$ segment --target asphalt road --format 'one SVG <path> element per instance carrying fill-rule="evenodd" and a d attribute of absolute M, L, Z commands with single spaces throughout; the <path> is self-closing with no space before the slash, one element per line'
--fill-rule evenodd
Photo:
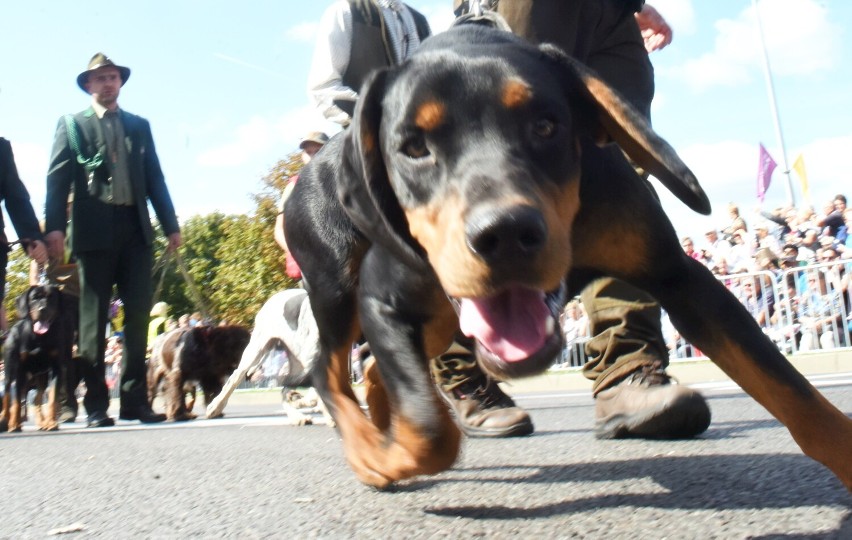
<path fill-rule="evenodd" d="M 826 469 L 802 455 L 786 431 L 759 406 L 729 383 L 702 385 L 711 403 L 713 422 L 709 431 L 696 441 L 596 441 L 590 433 L 594 405 L 588 391 L 517 395 L 517 401 L 531 412 L 537 429 L 532 437 L 508 440 L 465 440 L 462 455 L 454 468 L 440 475 L 409 480 L 387 492 L 376 492 L 359 484 L 344 461 L 336 431 L 324 426 L 286 427 L 273 393 L 259 397 L 235 396 L 223 419 L 143 427 L 130 421 L 96 431 L 69 424 L 56 433 L 0 434 L 0 484 L 4 496 L 0 516 L 0 538 L 43 538 L 60 533 L 64 538 L 477 538 L 767 538 L 852 539 L 852 497 Z M 852 415 L 852 373 L 811 377 L 833 403 Z"/>

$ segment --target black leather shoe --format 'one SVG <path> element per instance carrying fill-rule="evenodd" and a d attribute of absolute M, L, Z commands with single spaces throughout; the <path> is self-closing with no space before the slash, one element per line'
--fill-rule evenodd
<path fill-rule="evenodd" d="M 104 412 L 94 412 L 88 416 L 87 423 L 87 427 L 91 428 L 110 427 L 115 425 L 115 421 Z"/>
<path fill-rule="evenodd" d="M 141 406 L 139 407 L 124 408 L 120 409 L 119 418 L 123 420 L 137 420 L 143 423 L 158 423 L 166 420 L 166 414 L 156 413 L 149 407 Z"/>

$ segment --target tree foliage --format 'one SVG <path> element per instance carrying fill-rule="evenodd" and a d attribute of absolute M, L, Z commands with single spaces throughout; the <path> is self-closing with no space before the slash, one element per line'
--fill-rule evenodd
<path fill-rule="evenodd" d="M 22 248 L 16 248 L 8 253 L 8 263 L 6 269 L 6 283 L 5 296 L 3 301 L 6 312 L 6 316 L 10 327 L 14 322 L 16 315 L 15 303 L 18 297 L 25 292 L 29 285 L 29 275 L 30 259 L 26 254 Z"/>

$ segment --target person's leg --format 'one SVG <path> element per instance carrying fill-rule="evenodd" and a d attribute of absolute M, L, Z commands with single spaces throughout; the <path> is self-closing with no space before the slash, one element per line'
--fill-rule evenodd
<path fill-rule="evenodd" d="M 129 420 L 160 421 L 165 420 L 165 415 L 153 415 L 147 400 L 147 368 L 146 364 L 147 332 L 152 302 L 153 288 L 151 277 L 153 262 L 152 246 L 146 244 L 134 215 L 128 211 L 128 218 L 120 221 L 122 228 L 116 232 L 116 249 L 120 254 L 116 275 L 117 294 L 124 304 L 124 345 L 122 357 L 122 372 L 120 384 L 120 418 Z"/>
<path fill-rule="evenodd" d="M 592 283 L 583 291 L 582 300 L 589 316 L 592 339 L 587 343 L 586 350 L 589 360 L 583 370 L 585 376 L 593 381 L 593 394 L 596 400 L 596 415 L 595 434 L 600 438 L 644 437 L 649 438 L 683 438 L 696 436 L 706 430 L 710 422 L 710 410 L 701 394 L 689 388 L 674 384 L 665 371 L 668 364 L 668 356 L 661 330 L 659 305 L 644 292 L 624 282 L 610 278 L 602 278 Z"/>
<path fill-rule="evenodd" d="M 67 346 L 72 349 L 69 353 L 67 359 L 63 361 L 60 367 L 59 381 L 57 383 L 57 399 L 60 409 L 58 422 L 63 423 L 75 422 L 78 411 L 78 405 L 76 391 L 82 378 L 83 371 L 79 357 L 73 353 L 73 344 L 75 343 L 78 331 L 79 309 L 79 299 L 75 296 L 62 292 L 63 304 L 63 317 L 65 317 Z"/>
<path fill-rule="evenodd" d="M 591 338 L 586 345 L 586 352 L 589 359 L 583 368 L 584 375 L 594 382 L 592 391 L 596 394 L 599 388 L 609 386 L 639 368 L 652 365 L 663 368 L 668 365 L 668 354 L 661 328 L 661 310 L 659 304 L 646 293 L 623 281 L 611 278 L 601 278 L 588 285 L 582 292 L 581 299 L 589 317 Z"/>
<path fill-rule="evenodd" d="M 80 275 L 79 336 L 79 352 L 86 390 L 84 403 L 88 416 L 89 425 L 96 427 L 112 425 L 107 413 L 109 406 L 109 391 L 106 384 L 104 359 L 106 326 L 108 321 L 108 306 L 112 291 L 115 260 L 114 255 L 108 251 L 78 253 L 78 267 Z"/>

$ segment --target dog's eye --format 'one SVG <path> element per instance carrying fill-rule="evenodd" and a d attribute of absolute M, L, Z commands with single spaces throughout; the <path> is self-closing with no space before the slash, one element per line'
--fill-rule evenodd
<path fill-rule="evenodd" d="M 533 133 L 537 136 L 541 138 L 548 139 L 553 137 L 556 132 L 556 123 L 552 120 L 544 118 L 536 121 L 533 125 Z"/>
<path fill-rule="evenodd" d="M 420 136 L 415 136 L 407 139 L 403 144 L 401 150 L 405 155 L 411 158 L 418 159 L 424 158 L 430 155 L 430 152 L 426 144 L 424 137 Z"/>

